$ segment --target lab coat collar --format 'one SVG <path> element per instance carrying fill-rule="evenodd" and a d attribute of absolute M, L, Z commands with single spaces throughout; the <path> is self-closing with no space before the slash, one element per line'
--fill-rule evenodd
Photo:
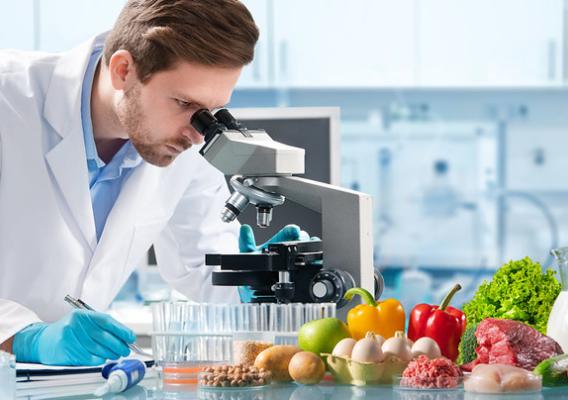
<path fill-rule="evenodd" d="M 130 247 L 136 230 L 134 227 L 148 219 L 157 218 L 165 222 L 164 211 L 155 205 L 161 194 L 158 189 L 160 185 L 160 179 L 165 169 L 151 165 L 141 160 L 135 151 L 124 160 L 132 166 L 138 165 L 123 185 L 120 193 L 107 218 L 101 238 L 97 243 L 95 225 L 89 188 L 85 146 L 82 131 L 80 105 L 82 81 L 93 46 L 100 40 L 104 40 L 104 34 L 62 56 L 56 67 L 47 93 L 44 116 L 62 139 L 45 154 L 47 161 L 76 222 L 84 236 L 92 255 L 85 277 L 81 297 L 98 309 L 108 306 L 105 300 L 112 299 L 119 289 L 123 281 L 117 280 L 111 284 L 108 283 L 109 277 L 116 273 L 115 269 L 122 269 L 122 275 L 126 275 L 124 269 L 128 267 L 128 257 L 133 251 Z"/>
<path fill-rule="evenodd" d="M 46 119 L 61 137 L 65 137 L 78 129 L 82 132 L 80 108 L 81 102 L 81 91 L 83 79 L 93 47 L 103 43 L 107 33 L 103 33 L 82 44 L 68 52 L 63 54 L 54 68 L 53 74 L 47 90 L 43 113 Z"/>
<path fill-rule="evenodd" d="M 51 80 L 48 87 L 43 113 L 45 118 L 62 139 L 46 153 L 46 158 L 54 177 L 89 248 L 93 251 L 97 244 L 96 231 L 88 183 L 88 172 L 86 162 L 86 156 L 82 130 L 80 106 L 82 81 L 93 46 L 102 42 L 106 34 L 102 34 L 83 44 L 67 53 L 63 54 L 55 66 Z"/>

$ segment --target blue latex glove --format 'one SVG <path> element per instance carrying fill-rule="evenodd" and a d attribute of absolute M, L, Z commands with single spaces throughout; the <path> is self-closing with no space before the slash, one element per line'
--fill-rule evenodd
<path fill-rule="evenodd" d="M 246 224 L 241 226 L 239 237 L 239 249 L 241 253 L 258 252 L 266 248 L 269 244 L 290 241 L 296 241 L 300 240 L 304 241 L 310 239 L 308 234 L 300 229 L 299 226 L 291 224 L 287 225 L 274 235 L 271 239 L 259 246 L 257 246 L 251 226 Z"/>
<path fill-rule="evenodd" d="M 257 246 L 251 226 L 246 224 L 241 226 L 239 237 L 239 249 L 241 253 L 259 252 L 266 248 L 269 244 L 290 241 L 294 241 L 301 240 L 303 241 L 311 239 L 308 234 L 300 229 L 299 226 L 291 224 L 284 227 L 266 242 L 259 246 Z M 249 286 L 239 286 L 238 291 L 242 303 L 250 303 L 254 298 L 253 293 Z"/>
<path fill-rule="evenodd" d="M 52 323 L 38 323 L 30 325 L 19 332 L 14 336 L 13 351 L 18 362 L 34 362 L 49 365 L 98 365 L 103 363 L 108 359 L 117 359 L 130 353 L 127 343 L 135 343 L 136 337 L 132 331 L 106 314 L 87 310 L 74 310 L 59 321 Z"/>

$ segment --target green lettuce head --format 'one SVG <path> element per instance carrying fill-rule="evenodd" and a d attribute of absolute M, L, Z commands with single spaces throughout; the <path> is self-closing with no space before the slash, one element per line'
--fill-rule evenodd
<path fill-rule="evenodd" d="M 468 324 L 478 323 L 486 318 L 499 318 L 516 320 L 526 323 L 545 335 L 549 315 L 554 302 L 559 294 L 561 289 L 560 284 L 554 276 L 556 271 L 549 269 L 543 273 L 541 265 L 527 257 L 521 260 L 512 261 L 502 266 L 495 274 L 490 282 L 484 281 L 478 289 L 472 300 L 464 305 L 463 309 L 466 315 Z"/>

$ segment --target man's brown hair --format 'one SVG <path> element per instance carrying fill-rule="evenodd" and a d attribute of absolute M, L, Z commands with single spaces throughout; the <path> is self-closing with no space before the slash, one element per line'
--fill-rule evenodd
<path fill-rule="evenodd" d="M 171 68 L 177 62 L 181 60 L 198 64 L 222 67 L 241 67 L 251 62 L 254 55 L 254 48 L 259 36 L 258 29 L 248 9 L 239 0 L 129 0 L 121 12 L 112 30 L 106 38 L 104 50 L 104 59 L 107 66 L 113 53 L 122 49 L 129 51 L 134 59 L 139 79 L 145 82 L 153 73 Z"/>

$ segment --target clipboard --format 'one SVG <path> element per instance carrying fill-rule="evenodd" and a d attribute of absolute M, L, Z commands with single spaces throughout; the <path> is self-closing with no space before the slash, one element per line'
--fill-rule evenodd
<path fill-rule="evenodd" d="M 87 367 L 77 366 L 79 367 L 61 366 L 51 366 L 40 364 L 16 363 L 16 378 L 18 382 L 29 380 L 33 380 L 42 377 L 46 378 L 51 377 L 95 373 L 100 373 L 105 364 L 97 366 Z M 148 369 L 154 365 L 154 360 L 142 360 L 145 364 Z"/>
<path fill-rule="evenodd" d="M 95 366 L 79 367 L 61 366 L 50 366 L 39 364 L 16 363 L 16 384 L 17 390 L 45 387 L 64 386 L 80 384 L 104 382 L 101 372 L 105 364 Z M 146 376 L 150 377 L 154 375 L 150 369 L 154 364 L 154 360 L 142 360 L 148 369 Z"/>

